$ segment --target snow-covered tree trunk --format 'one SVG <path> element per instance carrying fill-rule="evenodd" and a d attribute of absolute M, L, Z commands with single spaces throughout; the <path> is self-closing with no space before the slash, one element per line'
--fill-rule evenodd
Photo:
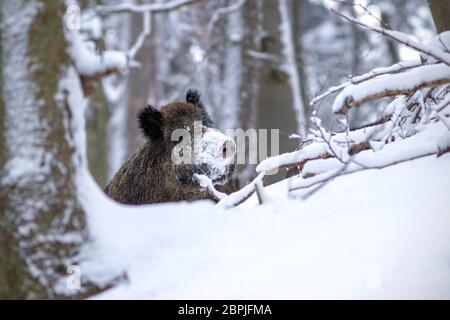
<path fill-rule="evenodd" d="M 0 137 L 1 149 L 0 238 L 0 298 L 38 298 L 69 297 L 75 293 L 68 291 L 65 279 L 67 267 L 75 263 L 81 245 L 87 238 L 85 214 L 76 196 L 75 176 L 80 158 L 74 141 L 73 114 L 68 102 L 70 86 L 64 84 L 63 80 L 67 75 L 69 61 L 66 51 L 62 20 L 63 8 L 59 1 L 29 0 L 1 1 L 0 11 L 2 19 L 1 40 L 1 70 L 2 88 L 0 92 Z"/>

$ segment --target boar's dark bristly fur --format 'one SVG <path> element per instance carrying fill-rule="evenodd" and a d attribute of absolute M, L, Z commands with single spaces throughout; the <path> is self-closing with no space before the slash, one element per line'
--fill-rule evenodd
<path fill-rule="evenodd" d="M 147 141 L 125 162 L 104 190 L 112 199 L 125 204 L 146 204 L 173 201 L 191 201 L 201 199 L 213 199 L 209 193 L 200 189 L 198 185 L 183 177 L 192 176 L 193 168 L 188 166 L 184 167 L 177 167 L 173 165 L 171 158 L 171 152 L 177 141 L 171 141 L 172 133 L 175 129 L 191 127 L 194 121 L 201 121 L 204 126 L 210 126 L 212 122 L 201 101 L 199 93 L 193 90 L 189 90 L 186 96 L 186 102 L 174 102 L 157 109 L 151 106 L 144 108 L 138 115 L 139 125 Z"/>
<path fill-rule="evenodd" d="M 154 141 L 162 137 L 162 115 L 157 109 L 150 105 L 141 110 L 138 115 L 139 125 L 145 136 Z"/>

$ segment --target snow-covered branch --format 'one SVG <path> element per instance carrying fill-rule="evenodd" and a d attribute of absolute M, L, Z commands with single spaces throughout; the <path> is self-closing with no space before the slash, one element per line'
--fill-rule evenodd
<path fill-rule="evenodd" d="M 115 5 L 100 5 L 96 7 L 96 11 L 101 15 L 104 15 L 112 13 L 127 12 L 136 12 L 140 13 L 149 12 L 154 13 L 171 11 L 200 1 L 201 0 L 174 0 L 168 2 L 162 3 L 140 4 L 126 3 Z"/>
<path fill-rule="evenodd" d="M 121 51 L 109 50 L 101 52 L 97 52 L 93 46 L 83 40 L 80 33 L 76 30 L 72 30 L 64 29 L 65 37 L 68 44 L 68 52 L 76 70 L 82 80 L 83 90 L 86 95 L 89 95 L 92 91 L 90 80 L 98 80 L 105 76 L 121 71 L 123 71 L 128 67 L 129 61 L 127 54 Z"/>
<path fill-rule="evenodd" d="M 331 9 L 334 13 L 352 23 L 359 26 L 373 31 L 389 38 L 399 43 L 407 46 L 417 51 L 421 54 L 421 59 L 413 61 L 401 62 L 388 67 L 374 69 L 363 75 L 354 77 L 345 83 L 331 88 L 324 93 L 316 97 L 311 101 L 310 106 L 312 106 L 326 97 L 334 93 L 341 91 L 335 100 L 333 106 L 334 113 L 341 113 L 345 114 L 349 108 L 359 106 L 368 101 L 390 96 L 406 95 L 413 96 L 422 88 L 434 88 L 450 82 L 450 55 L 448 51 L 448 42 L 450 42 L 450 32 L 445 32 L 439 35 L 428 44 L 425 45 L 413 40 L 407 35 L 403 33 L 369 25 L 335 10 Z M 414 101 L 411 105 L 415 105 Z"/>
<path fill-rule="evenodd" d="M 152 15 L 155 13 L 166 12 L 178 9 L 184 6 L 190 5 L 200 0 L 174 0 L 166 3 L 142 4 L 127 3 L 116 5 L 100 5 L 95 7 L 94 10 L 100 15 L 106 15 L 114 13 L 127 12 L 133 12 L 142 13 L 143 21 L 142 30 L 135 42 L 131 47 L 126 54 L 127 60 L 132 62 L 137 53 L 143 45 L 145 40 L 151 33 L 151 25 Z"/>
<path fill-rule="evenodd" d="M 355 85 L 349 85 L 337 96 L 333 105 L 333 111 L 336 113 L 346 113 L 350 107 L 357 107 L 368 101 L 378 99 L 389 96 L 408 95 L 413 93 L 422 88 L 429 87 L 436 87 L 450 82 L 450 67 L 442 63 L 431 65 L 427 65 L 419 66 L 411 70 L 397 74 L 383 76 L 368 80 Z"/>
<path fill-rule="evenodd" d="M 213 196 L 216 201 L 219 201 L 228 195 L 219 191 L 215 189 L 214 185 L 211 179 L 204 175 L 195 174 L 195 177 L 199 183 L 201 187 L 205 189 Z"/>
<path fill-rule="evenodd" d="M 281 155 L 269 158 L 264 160 L 257 166 L 256 171 L 259 173 L 267 173 L 282 168 L 297 167 L 300 169 L 305 162 L 312 159 L 324 158 L 329 156 L 329 151 L 328 146 L 324 143 L 314 143 L 304 147 L 300 150 L 288 153 L 281 154 Z"/>
<path fill-rule="evenodd" d="M 292 170 L 296 176 L 291 178 L 289 191 L 297 191 L 303 189 L 309 189 L 300 196 L 304 199 L 314 194 L 335 178 L 352 173 L 372 169 L 381 169 L 401 163 L 433 155 L 439 156 L 450 151 L 450 123 L 449 119 L 450 111 L 446 108 L 450 103 L 447 85 L 438 90 L 426 90 L 422 92 L 418 91 L 408 97 L 400 96 L 389 104 L 385 109 L 383 116 L 380 120 L 357 129 L 334 133 L 330 132 L 321 126 L 318 120 L 316 129 L 311 129 L 308 138 L 312 142 L 297 151 L 266 159 L 258 165 L 257 170 L 260 174 L 267 174 L 272 171 L 282 168 Z M 427 65 L 420 67 L 437 67 L 432 73 L 439 73 L 437 66 L 446 71 L 448 66 L 441 64 Z M 367 89 L 374 89 L 373 81 L 385 78 L 380 77 L 362 83 L 368 83 Z M 416 81 L 419 71 L 411 77 L 410 81 Z M 428 72 L 425 77 L 429 76 Z"/>
<path fill-rule="evenodd" d="M 427 130 L 411 137 L 388 145 L 377 153 L 370 150 L 363 151 L 350 159 L 344 164 L 338 162 L 331 159 L 321 161 L 316 163 L 312 162 L 304 167 L 304 171 L 310 173 L 317 173 L 314 175 L 308 174 L 306 178 L 302 177 L 293 181 L 291 185 L 290 191 L 306 189 L 318 184 L 324 183 L 340 176 L 364 170 L 375 169 L 381 169 L 404 162 L 434 155 L 439 155 L 443 150 L 448 152 L 450 145 L 450 132 L 443 130 L 443 124 L 435 123 Z M 441 136 L 441 139 L 436 139 L 437 136 Z"/>
<path fill-rule="evenodd" d="M 331 11 L 348 21 L 357 25 L 364 28 L 371 30 L 384 36 L 399 43 L 411 48 L 423 54 L 423 55 L 431 57 L 438 61 L 450 66 L 450 54 L 441 49 L 434 46 L 430 46 L 424 45 L 418 42 L 413 40 L 407 35 L 398 31 L 389 30 L 382 28 L 368 25 L 356 19 L 346 15 L 332 8 Z"/>
<path fill-rule="evenodd" d="M 358 84 L 362 82 L 379 76 L 396 73 L 408 70 L 423 65 L 422 61 L 418 60 L 411 60 L 397 63 L 391 66 L 387 67 L 376 68 L 362 75 L 357 76 L 353 77 L 348 81 L 340 85 L 329 88 L 326 92 L 313 98 L 310 103 L 310 106 L 314 106 L 314 105 L 328 96 L 334 93 L 338 92 L 342 90 L 346 87 L 352 84 Z"/>
<path fill-rule="evenodd" d="M 152 30 L 151 26 L 153 14 L 175 10 L 185 6 L 191 5 L 201 0 L 173 0 L 165 3 L 139 4 L 126 3 L 115 5 L 99 5 L 93 8 L 94 12 L 101 16 L 117 13 L 126 12 L 132 12 L 141 13 L 143 18 L 143 24 L 141 32 L 132 46 L 126 51 L 114 51 L 108 50 L 101 52 L 96 52 L 94 48 L 90 48 L 88 43 L 83 40 L 79 30 L 67 30 L 66 35 L 69 45 L 69 52 L 76 68 L 81 77 L 85 79 L 93 79 L 97 80 L 107 75 L 126 69 L 131 66 L 136 66 L 140 65 L 134 59 L 137 53 L 142 47 L 146 38 L 151 34 Z M 217 20 L 222 16 L 239 10 L 244 4 L 246 0 L 237 0 L 237 2 L 227 7 L 220 8 L 215 11 L 209 25 L 212 28 Z M 86 85 L 85 93 L 87 94 L 91 91 L 89 81 L 85 81 Z"/>
<path fill-rule="evenodd" d="M 237 206 L 245 201 L 255 192 L 256 188 L 256 184 L 261 182 L 266 173 L 262 172 L 250 183 L 241 189 L 225 197 L 218 202 L 217 206 L 226 209 L 231 208 Z"/>

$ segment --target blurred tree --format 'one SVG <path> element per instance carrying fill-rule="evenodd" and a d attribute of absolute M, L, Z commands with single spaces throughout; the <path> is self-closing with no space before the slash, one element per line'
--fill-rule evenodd
<path fill-rule="evenodd" d="M 307 9 L 305 0 L 298 1 L 292 1 L 292 26 L 294 35 L 293 39 L 295 47 L 296 56 L 298 72 L 300 80 L 300 87 L 302 102 L 305 107 L 305 111 L 307 119 L 306 126 L 309 127 L 309 123 L 308 122 L 310 114 L 309 105 L 309 96 L 308 87 L 309 89 L 308 81 L 306 73 L 304 43 L 303 36 L 305 32 L 305 24 L 303 20 L 304 14 L 303 12 Z"/>
<path fill-rule="evenodd" d="M 450 30 L 450 1 L 446 0 L 429 0 L 429 4 L 435 25 L 437 33 L 439 33 Z"/>
<path fill-rule="evenodd" d="M 109 166 L 109 157 L 108 150 L 109 146 L 108 131 L 108 124 L 111 114 L 107 100 L 102 89 L 98 90 L 95 90 L 90 100 L 90 106 L 87 112 L 86 118 L 87 142 L 87 152 L 89 168 L 94 177 L 101 187 L 105 187 L 109 180 L 109 174 L 108 170 Z"/>

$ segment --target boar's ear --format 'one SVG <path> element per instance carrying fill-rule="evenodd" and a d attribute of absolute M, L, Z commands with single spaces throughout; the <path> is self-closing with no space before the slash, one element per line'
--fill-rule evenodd
<path fill-rule="evenodd" d="M 200 98 L 201 97 L 200 93 L 196 90 L 192 89 L 187 90 L 186 98 L 186 102 L 194 105 L 201 110 L 201 112 L 203 117 L 203 121 L 204 125 L 208 126 L 212 126 L 213 122 L 210 116 L 206 110 Z"/>
<path fill-rule="evenodd" d="M 144 136 L 154 141 L 162 137 L 163 133 L 162 131 L 163 119 L 162 113 L 152 106 L 150 104 L 138 113 L 139 125 L 144 134 Z"/>
<path fill-rule="evenodd" d="M 200 108 L 204 109 L 204 106 L 200 99 L 201 95 L 200 94 L 197 90 L 191 89 L 190 88 L 187 92 L 186 97 L 186 102 L 189 103 L 190 103 Z"/>

